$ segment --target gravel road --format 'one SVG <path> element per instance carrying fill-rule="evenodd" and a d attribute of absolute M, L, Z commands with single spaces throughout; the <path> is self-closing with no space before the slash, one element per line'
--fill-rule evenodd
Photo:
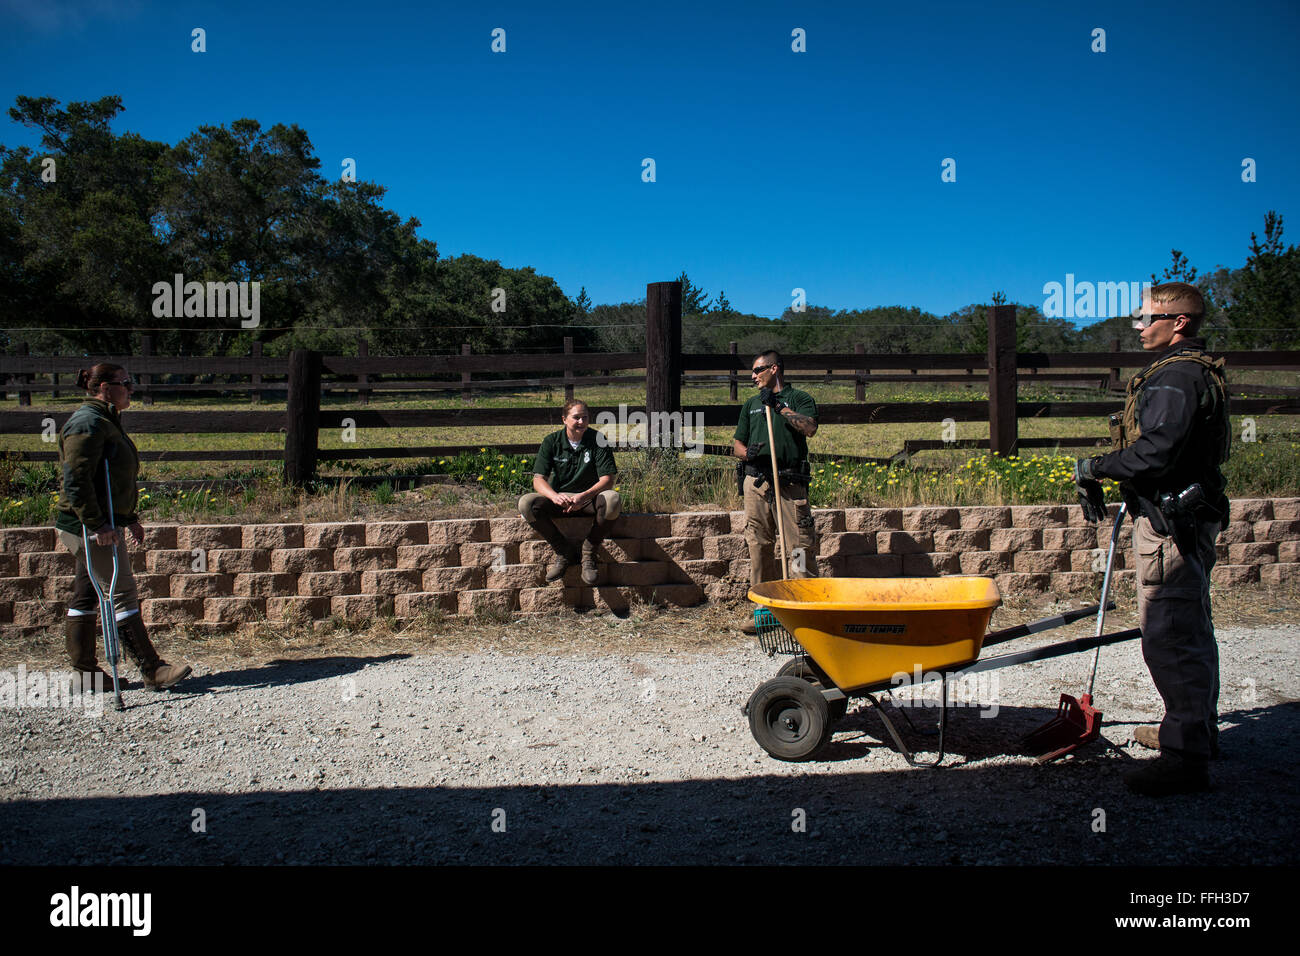
<path fill-rule="evenodd" d="M 1158 702 L 1135 641 L 1103 650 L 1097 696 L 1107 718 L 1103 738 L 1077 757 L 1041 767 L 1014 752 L 1014 740 L 1051 716 L 1061 692 L 1080 693 L 1092 656 L 1078 655 L 1002 670 L 979 688 L 981 707 L 958 707 L 949 724 L 947 769 L 911 769 L 891 747 L 873 707 L 856 702 L 819 761 L 802 764 L 779 763 L 757 747 L 740 706 L 782 662 L 735 643 L 700 652 L 502 654 L 431 651 L 273 661 L 207 670 L 170 694 L 128 691 L 125 713 L 27 707 L 0 709 L 0 863 L 680 863 L 1295 864 L 1300 790 L 1294 743 L 1300 727 L 1295 625 L 1221 629 L 1223 758 L 1215 764 L 1213 793 L 1153 800 L 1128 795 L 1121 774 L 1152 754 L 1131 741 L 1133 726 L 1159 717 Z M 1088 631 L 1080 624 L 1006 647 L 1049 642 Z M 922 708 L 919 727 L 937 714 Z"/>

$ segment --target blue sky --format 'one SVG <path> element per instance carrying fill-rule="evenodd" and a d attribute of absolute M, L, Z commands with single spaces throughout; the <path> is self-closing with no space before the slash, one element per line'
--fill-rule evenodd
<path fill-rule="evenodd" d="M 116 127 L 173 143 L 198 127 L 248 117 L 306 128 L 329 177 L 353 156 L 359 177 L 386 185 L 390 209 L 417 219 L 444 256 L 467 252 L 552 275 L 571 296 L 584 284 L 595 303 L 639 299 L 647 282 L 674 278 L 683 269 L 712 294 L 724 288 L 735 309 L 776 317 L 801 286 L 812 304 L 842 309 L 901 304 L 944 313 L 1005 290 L 1013 301 L 1041 304 L 1049 281 L 1138 281 L 1163 268 L 1176 246 L 1200 269 L 1240 265 L 1269 208 L 1286 215 L 1289 242 L 1299 238 L 1300 144 L 1294 96 L 1300 85 L 1300 6 L 1292 0 L 1231 3 L 678 3 L 275 3 L 1 1 L 0 90 L 7 108 L 18 94 L 82 101 L 119 93 L 126 107 Z M 0 143 L 34 145 L 35 135 L 4 119 Z M 190 52 L 192 28 L 206 30 L 207 53 Z M 491 53 L 491 31 L 506 30 L 506 53 Z M 956 183 L 940 182 L 943 159 L 956 160 Z M 806 30 L 807 53 L 791 51 L 793 29 Z M 1241 182 L 1245 157 L 1257 162 L 1257 182 Z M 656 160 L 656 183 L 640 179 L 645 157 Z M 1106 30 L 1104 54 L 1090 50 L 1097 27 Z"/>

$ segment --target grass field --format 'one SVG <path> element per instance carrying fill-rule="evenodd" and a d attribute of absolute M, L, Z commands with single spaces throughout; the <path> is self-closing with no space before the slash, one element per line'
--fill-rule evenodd
<path fill-rule="evenodd" d="M 322 465 L 320 483 L 303 495 L 279 481 L 279 462 L 146 462 L 141 469 L 141 480 L 234 479 L 242 484 L 236 489 L 152 491 L 140 503 L 147 520 L 317 520 L 375 514 L 449 515 L 505 512 L 531 484 L 531 458 L 497 456 L 493 445 L 536 444 L 559 424 L 562 388 L 477 394 L 467 407 L 457 392 L 438 399 L 380 395 L 363 407 L 352 398 L 326 398 L 326 409 L 503 408 L 554 404 L 557 418 L 553 426 L 494 426 L 469 428 L 356 429 L 355 442 L 345 444 L 341 431 L 322 430 L 321 449 L 404 446 L 479 445 L 484 451 L 456 459 L 366 459 Z M 938 414 L 932 422 L 823 426 L 809 444 L 813 454 L 830 458 L 817 462 L 810 496 L 815 506 L 1073 502 L 1070 462 L 1087 449 L 1029 450 L 1017 460 L 999 460 L 969 448 L 921 452 L 907 465 L 888 467 L 836 462 L 834 456 L 890 457 L 902 450 L 904 440 L 953 438 Z M 620 491 L 633 511 L 670 511 L 704 507 L 738 508 L 732 461 L 715 457 L 672 459 L 627 449 L 617 452 Z M 1300 417 L 1263 415 L 1254 419 L 1252 442 L 1247 421 L 1234 417 L 1234 453 L 1226 468 L 1231 496 L 1300 494 Z M 0 524 L 46 524 L 59 487 L 54 464 L 19 465 L 10 458 L 0 464 Z M 131 432 L 141 451 L 284 449 L 282 434 L 202 433 L 148 435 Z M 983 385 L 889 384 L 868 387 L 867 401 L 967 401 L 987 398 Z M 1020 438 L 1104 437 L 1105 419 L 1021 419 Z M 366 475 L 396 476 L 433 473 L 449 474 L 457 483 L 397 493 L 392 482 L 361 490 L 347 480 Z M 283 410 L 283 403 L 196 398 L 156 403 L 150 410 Z M 596 410 L 644 403 L 644 392 L 629 384 L 582 388 L 578 394 Z M 1114 401 L 1118 410 L 1123 399 L 1086 389 L 1051 389 L 1035 385 L 1020 388 L 1020 401 Z M 735 406 L 722 383 L 683 389 L 683 404 Z M 804 383 L 820 403 L 852 403 L 853 385 Z M 0 436 L 0 452 L 53 450 L 35 434 Z M 81 401 L 73 395 L 54 401 L 36 394 L 31 410 L 71 410 Z M 957 422 L 957 439 L 988 438 L 986 422 Z M 1295 374 L 1259 372 L 1249 378 L 1259 384 L 1295 384 Z M 706 443 L 730 445 L 731 427 L 705 429 Z M 137 403 L 124 416 L 129 430 L 132 412 L 145 407 Z M 17 410 L 16 398 L 7 399 L 0 407 Z M 741 400 L 751 392 L 742 381 Z"/>

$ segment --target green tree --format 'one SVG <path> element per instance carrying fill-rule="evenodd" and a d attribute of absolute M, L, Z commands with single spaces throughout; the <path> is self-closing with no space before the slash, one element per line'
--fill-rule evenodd
<path fill-rule="evenodd" d="M 1191 266 L 1187 257 L 1180 250 L 1174 249 L 1171 252 L 1171 264 L 1165 267 L 1162 276 L 1158 276 L 1154 273 L 1151 274 L 1151 281 L 1153 285 L 1169 282 L 1184 282 L 1190 284 L 1196 284 L 1197 269 Z"/>
<path fill-rule="evenodd" d="M 694 285 L 690 280 L 684 269 L 677 279 L 682 285 L 682 315 L 693 315 L 704 314 L 710 311 L 710 302 L 707 292 L 701 288 Z"/>
<path fill-rule="evenodd" d="M 575 306 L 578 312 L 584 316 L 590 312 L 592 307 L 592 303 L 584 285 L 580 290 L 579 294 L 575 300 Z"/>
<path fill-rule="evenodd" d="M 1252 231 L 1250 246 L 1251 254 L 1233 285 L 1232 294 L 1233 303 L 1227 310 L 1233 346 L 1239 348 L 1285 348 L 1300 345 L 1300 251 L 1295 246 L 1285 247 L 1283 243 L 1283 217 L 1274 211 L 1266 213 L 1263 243 Z"/>
<path fill-rule="evenodd" d="M 0 270 L 0 316 L 6 326 L 33 326 L 47 331 L 23 334 L 39 352 L 71 347 L 89 353 L 125 353 L 131 351 L 131 329 L 150 316 L 152 283 L 170 274 L 174 263 L 152 225 L 161 197 L 158 173 L 168 146 L 131 134 L 115 137 L 109 125 L 122 109 L 121 98 L 112 95 L 93 102 L 72 102 L 64 110 L 54 98 L 18 97 L 8 114 L 13 121 L 41 131 L 40 150 L 0 148 L 0 168 L 4 177 L 0 200 L 0 248 L 5 264 Z M 53 182 L 43 178 L 46 158 L 52 160 Z"/>

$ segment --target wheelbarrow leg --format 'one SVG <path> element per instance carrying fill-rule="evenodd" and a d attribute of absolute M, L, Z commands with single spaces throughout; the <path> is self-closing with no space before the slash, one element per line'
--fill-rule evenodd
<path fill-rule="evenodd" d="M 941 679 L 941 708 L 939 717 L 938 744 L 938 756 L 932 761 L 918 760 L 903 741 L 894 724 L 879 701 L 870 693 L 864 694 L 876 709 L 892 739 L 907 762 L 913 767 L 934 768 L 941 764 L 945 756 L 944 743 L 947 713 L 946 674 Z"/>

